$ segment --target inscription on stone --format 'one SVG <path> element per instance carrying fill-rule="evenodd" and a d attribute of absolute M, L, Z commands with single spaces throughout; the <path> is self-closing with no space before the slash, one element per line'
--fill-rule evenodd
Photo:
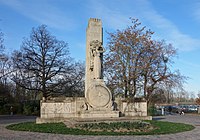
<path fill-rule="evenodd" d="M 72 113 L 72 103 L 43 103 L 41 107 L 42 111 L 43 112 L 47 114 L 51 114 L 62 113 Z"/>

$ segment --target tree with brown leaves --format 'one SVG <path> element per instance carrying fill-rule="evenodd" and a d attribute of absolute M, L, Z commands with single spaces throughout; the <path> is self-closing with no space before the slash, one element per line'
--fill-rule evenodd
<path fill-rule="evenodd" d="M 113 33 L 109 33 L 107 52 L 108 52 L 105 57 L 105 72 L 108 78 L 107 81 L 109 87 L 111 87 L 112 91 L 117 94 L 121 94 L 125 97 L 133 97 L 137 94 L 141 94 L 143 91 L 143 96 L 149 101 L 150 97 L 156 88 L 163 84 L 168 82 L 172 84 L 175 82 L 183 83 L 179 81 L 184 81 L 183 77 L 175 72 L 171 72 L 170 67 L 173 61 L 172 60 L 175 55 L 176 57 L 176 49 L 170 44 L 168 44 L 163 41 L 156 41 L 151 38 L 154 33 L 150 30 L 146 30 L 137 19 L 131 19 L 132 25 L 123 30 L 118 30 Z M 172 80 L 176 79 L 176 81 Z"/>
<path fill-rule="evenodd" d="M 197 97 L 195 101 L 199 106 L 200 104 L 200 92 L 199 90 L 198 97 L 198 99 Z"/>
<path fill-rule="evenodd" d="M 124 30 L 118 30 L 114 33 L 109 33 L 108 52 L 106 56 L 105 57 L 105 65 L 106 73 L 110 79 L 108 82 L 111 82 L 118 93 L 120 92 L 124 94 L 125 97 L 131 96 L 134 97 L 140 87 L 139 83 L 139 79 L 141 71 L 140 64 L 140 59 L 144 49 L 143 48 L 143 44 L 145 40 L 150 38 L 153 33 L 149 30 L 145 30 L 145 27 L 141 27 L 141 23 L 138 22 L 138 20 L 132 19 L 132 25 L 128 27 Z"/>

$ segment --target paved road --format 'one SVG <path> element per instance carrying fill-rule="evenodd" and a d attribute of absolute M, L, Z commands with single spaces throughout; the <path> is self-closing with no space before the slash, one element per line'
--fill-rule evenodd
<path fill-rule="evenodd" d="M 157 135 L 137 136 L 81 136 L 65 135 L 55 134 L 41 133 L 25 132 L 13 131 L 5 129 L 5 126 L 11 123 L 14 123 L 28 121 L 34 121 L 36 117 L 32 117 L 12 116 L 0 116 L 0 140 L 114 140 L 134 140 L 184 140 L 200 140 L 200 116 L 190 115 L 186 115 L 182 116 L 178 115 L 170 115 L 166 116 L 158 117 L 153 118 L 156 119 L 160 121 L 164 121 L 177 122 L 186 123 L 194 125 L 196 127 L 195 129 L 191 131 L 174 134 L 166 135 Z"/>

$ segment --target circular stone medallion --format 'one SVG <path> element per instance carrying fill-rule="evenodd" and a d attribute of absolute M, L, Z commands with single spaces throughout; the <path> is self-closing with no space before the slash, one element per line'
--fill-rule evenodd
<path fill-rule="evenodd" d="M 91 87 L 88 89 L 87 96 L 88 94 L 87 98 L 89 103 L 94 107 L 94 106 L 97 107 L 104 107 L 110 102 L 111 96 L 110 91 L 105 87 L 101 85 L 95 85 Z"/>

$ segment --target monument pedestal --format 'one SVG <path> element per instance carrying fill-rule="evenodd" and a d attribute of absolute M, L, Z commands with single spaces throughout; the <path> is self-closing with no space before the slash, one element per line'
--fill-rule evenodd
<path fill-rule="evenodd" d="M 108 111 L 104 110 L 95 110 L 89 111 L 91 110 L 87 110 L 82 112 L 81 111 L 80 118 L 118 118 L 119 116 L 119 111 L 110 111 L 106 110 Z"/>

